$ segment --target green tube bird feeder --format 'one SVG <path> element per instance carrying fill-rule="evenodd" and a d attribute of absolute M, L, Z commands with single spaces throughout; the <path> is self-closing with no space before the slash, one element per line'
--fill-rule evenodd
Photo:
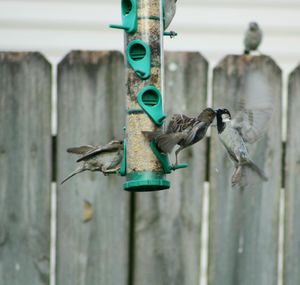
<path fill-rule="evenodd" d="M 170 188 L 170 183 L 166 178 L 166 174 L 174 170 L 169 162 L 168 156 L 160 152 L 156 146 L 154 141 L 150 142 L 142 133 L 144 131 L 159 131 L 162 127 L 166 116 L 163 111 L 163 99 L 162 95 L 163 77 L 163 54 L 162 41 L 164 29 L 163 24 L 163 15 L 162 0 L 122 0 L 122 25 L 111 25 L 111 27 L 124 29 L 125 35 L 125 63 L 126 67 L 127 115 L 125 131 L 124 148 L 124 158 L 120 170 L 120 174 L 127 177 L 123 188 L 128 191 L 156 191 Z"/>

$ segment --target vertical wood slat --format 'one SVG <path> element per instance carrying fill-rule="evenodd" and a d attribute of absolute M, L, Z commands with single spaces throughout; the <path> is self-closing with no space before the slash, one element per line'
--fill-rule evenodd
<path fill-rule="evenodd" d="M 300 260 L 300 227 L 299 223 L 300 197 L 299 193 L 300 177 L 300 152 L 299 148 L 300 144 L 299 126 L 300 94 L 300 65 L 289 76 L 288 96 L 287 129 L 286 157 L 285 168 L 285 235 L 284 240 L 285 244 L 284 251 L 284 285 L 300 284 L 300 272 L 299 268 Z"/>
<path fill-rule="evenodd" d="M 281 181 L 281 71 L 274 61 L 266 56 L 253 57 L 237 56 L 226 56 L 214 70 L 213 77 L 213 99 L 215 108 L 220 106 L 228 108 L 234 117 L 237 98 L 243 95 L 243 80 L 247 75 L 259 72 L 266 85 L 270 87 L 270 92 L 274 96 L 275 108 L 267 133 L 256 143 L 248 147 L 251 157 L 266 173 L 269 179 L 267 182 L 263 182 L 253 174 L 249 179 L 250 183 L 242 190 L 231 188 L 231 178 L 233 170 L 233 165 L 217 137 L 217 130 L 212 130 L 210 180 L 211 184 L 210 197 L 210 204 L 209 277 L 209 285 L 251 284 L 262 285 L 268 284 L 273 285 L 277 284 L 278 224 L 279 201 Z M 254 92 L 258 87 L 252 86 Z"/>
<path fill-rule="evenodd" d="M 204 141 L 192 147 L 181 152 L 178 161 L 190 163 L 187 169 L 178 170 L 167 177 L 171 180 L 171 189 L 160 192 L 150 193 L 135 193 L 135 206 L 133 262 L 134 266 L 133 273 L 133 285 L 167 284 L 194 285 L 199 284 L 200 256 L 201 214 L 202 194 L 205 177 L 206 155 L 206 145 Z M 207 77 L 208 65 L 206 60 L 198 53 L 173 52 L 175 53 L 166 53 L 165 64 L 165 110 L 166 114 L 181 113 L 192 116 L 198 115 L 202 109 L 206 107 L 207 83 Z M 174 154 L 170 158 L 174 164 L 175 159 Z"/>
<path fill-rule="evenodd" d="M 122 190 L 123 177 L 115 176 L 105 176 L 101 173 L 85 172 L 74 177 L 64 184 L 58 186 L 57 205 L 57 268 L 56 279 L 57 285 L 80 284 L 98 285 L 103 284 L 127 284 L 128 280 L 129 213 L 129 193 Z M 57 143 L 58 155 L 58 184 L 70 172 L 76 168 L 76 156 L 65 153 L 68 147 L 89 144 L 105 144 L 114 138 L 122 139 L 125 115 L 124 70 L 123 57 L 121 53 L 112 51 L 104 52 L 85 52 L 75 51 L 68 54 L 59 65 L 58 70 L 58 139 Z M 86 200 L 92 204 L 93 219 L 88 222 L 83 222 L 84 204 Z"/>
<path fill-rule="evenodd" d="M 37 53 L 22 53 L 0 52 L 0 59 L 0 201 L 0 283 L 13 285 L 24 284 L 40 285 L 49 283 L 50 211 L 51 159 L 51 80 L 51 67 L 44 57 Z"/>

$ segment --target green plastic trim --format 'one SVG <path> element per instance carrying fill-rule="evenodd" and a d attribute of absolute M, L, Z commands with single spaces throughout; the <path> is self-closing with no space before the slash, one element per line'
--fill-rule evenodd
<path fill-rule="evenodd" d="M 137 97 L 137 101 L 144 111 L 146 112 L 156 125 L 160 126 L 163 124 L 164 120 L 167 116 L 167 115 L 163 113 L 162 104 L 162 97 L 160 91 L 154 86 L 149 85 L 142 88 L 138 93 Z"/>
<path fill-rule="evenodd" d="M 188 164 L 186 163 L 180 164 L 174 165 L 176 166 L 170 164 L 169 160 L 168 155 L 164 153 L 159 151 L 154 140 L 153 139 L 150 143 L 150 147 L 157 158 L 160 162 L 163 168 L 164 172 L 168 174 L 175 170 L 188 167 Z"/>
<path fill-rule="evenodd" d="M 126 176 L 127 160 L 127 142 L 125 138 L 123 141 L 123 157 L 119 171 L 119 174 L 122 176 Z"/>
<path fill-rule="evenodd" d="M 170 32 L 164 32 L 163 35 L 165 36 L 169 36 L 171 38 L 176 37 L 178 35 L 177 32 L 173 31 L 168 31 Z"/>
<path fill-rule="evenodd" d="M 127 114 L 139 114 L 144 113 L 144 110 L 142 109 L 128 109 L 127 112 Z"/>
<path fill-rule="evenodd" d="M 163 25 L 165 31 L 165 16 L 166 4 L 166 0 L 162 0 L 163 14 L 162 12 L 163 16 Z"/>
<path fill-rule="evenodd" d="M 165 179 L 165 174 L 162 172 L 155 172 L 146 171 L 142 172 L 134 172 L 127 174 L 127 181 L 123 186 L 124 190 L 129 191 L 137 192 L 156 191 L 162 190 L 171 188 L 170 187 L 170 183 L 169 181 Z"/>
<path fill-rule="evenodd" d="M 110 26 L 111 28 L 124 29 L 126 32 L 131 33 L 135 33 L 137 30 L 137 0 L 122 0 L 121 8 L 122 12 L 122 25 L 111 24 Z"/>
<path fill-rule="evenodd" d="M 139 39 L 135 39 L 129 43 L 127 47 L 126 52 L 127 59 L 129 64 L 140 78 L 145 79 L 149 78 L 151 74 L 151 50 L 148 44 L 147 44 L 143 41 Z"/>
<path fill-rule="evenodd" d="M 159 21 L 160 19 L 160 17 L 158 16 L 138 16 L 138 19 L 147 19 Z"/>

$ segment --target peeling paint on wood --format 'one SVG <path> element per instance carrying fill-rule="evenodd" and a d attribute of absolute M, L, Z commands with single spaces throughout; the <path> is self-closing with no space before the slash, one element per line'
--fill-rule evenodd
<path fill-rule="evenodd" d="M 123 178 L 117 175 L 105 176 L 101 173 L 86 172 L 76 176 L 66 183 L 58 186 L 57 203 L 57 262 L 56 285 L 86 284 L 90 285 L 109 284 L 127 284 L 128 279 L 129 249 L 129 194 L 122 189 Z M 124 60 L 122 54 L 118 52 L 82 52 L 76 51 L 69 54 L 58 66 L 58 117 L 57 158 L 58 164 L 57 171 L 58 183 L 76 164 L 74 157 L 65 151 L 69 147 L 88 144 L 97 145 L 103 145 L 115 138 L 122 139 L 125 115 Z M 84 201 L 88 201 L 92 205 L 92 218 L 88 223 L 84 223 L 82 219 Z"/>
<path fill-rule="evenodd" d="M 299 127 L 300 129 L 299 121 L 300 99 L 300 65 L 289 75 L 288 98 L 287 133 L 286 153 L 285 170 L 285 233 L 284 240 L 285 244 L 284 251 L 284 284 L 289 285 L 300 284 L 300 272 L 299 268 L 300 260 L 300 227 L 299 223 L 300 205 L 300 195 L 299 191 L 300 185 L 300 142 Z"/>
<path fill-rule="evenodd" d="M 0 59 L 0 176 L 0 283 L 14 285 L 24 284 L 41 285 L 49 284 L 50 212 L 51 158 L 51 67 L 44 57 L 37 53 L 0 52 Z"/>
<path fill-rule="evenodd" d="M 161 284 L 184 285 L 197 285 L 199 281 L 200 259 L 200 245 L 202 200 L 203 186 L 205 178 L 206 154 L 206 144 L 204 140 L 199 143 L 183 151 L 179 157 L 180 162 L 187 162 L 189 167 L 168 175 L 172 185 L 170 190 L 153 193 L 135 193 L 135 208 L 133 262 L 134 260 L 133 284 L 144 285 Z M 165 109 L 167 114 L 182 113 L 192 116 L 199 114 L 206 106 L 208 63 L 199 53 L 173 52 L 166 53 L 165 66 Z M 174 152 L 170 159 L 174 161 Z"/>

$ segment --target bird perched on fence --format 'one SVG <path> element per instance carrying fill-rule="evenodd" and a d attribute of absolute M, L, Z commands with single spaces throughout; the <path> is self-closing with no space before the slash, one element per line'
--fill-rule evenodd
<path fill-rule="evenodd" d="M 256 51 L 259 46 L 262 40 L 262 31 L 259 26 L 256 22 L 251 22 L 250 21 L 249 26 L 245 34 L 244 41 L 244 54 L 248 54 L 252 51 Z"/>
<path fill-rule="evenodd" d="M 69 179 L 75 175 L 82 172 L 87 171 L 97 171 L 101 172 L 105 175 L 118 172 L 119 167 L 120 163 L 123 157 L 123 142 L 118 140 L 113 140 L 107 144 L 103 146 L 97 146 L 87 145 L 78 147 L 68 148 L 67 152 L 82 156 L 76 161 L 83 163 L 77 169 L 66 177 L 61 183 L 62 184 Z"/>
<path fill-rule="evenodd" d="M 159 149 L 165 153 L 170 153 L 177 144 L 180 146 L 175 152 L 176 161 L 174 165 L 178 165 L 178 156 L 179 152 L 187 147 L 192 145 L 203 139 L 206 133 L 208 128 L 214 120 L 215 116 L 215 111 L 210 108 L 205 108 L 196 118 L 191 118 L 185 115 L 181 114 L 176 114 L 172 115 L 164 131 L 151 132 L 145 131 L 142 133 L 151 140 L 154 139 Z"/>
<path fill-rule="evenodd" d="M 220 140 L 224 146 L 228 153 L 235 166 L 234 172 L 232 176 L 232 184 L 233 186 L 237 184 L 242 185 L 242 168 L 246 166 L 249 167 L 257 173 L 266 182 L 267 178 L 263 171 L 252 161 L 250 157 L 243 138 L 240 132 L 235 128 L 233 123 L 231 119 L 231 113 L 226 109 L 217 109 L 216 112 L 217 125 L 218 135 Z"/>

